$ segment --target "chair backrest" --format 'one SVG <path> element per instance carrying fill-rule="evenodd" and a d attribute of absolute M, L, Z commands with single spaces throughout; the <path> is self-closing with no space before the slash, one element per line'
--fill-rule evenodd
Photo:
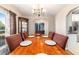
<path fill-rule="evenodd" d="M 53 39 L 55 32 L 49 32 L 48 35 L 49 38 Z"/>
<path fill-rule="evenodd" d="M 6 40 L 9 47 L 11 53 L 16 47 L 18 47 L 21 41 L 22 41 L 21 36 L 20 34 L 13 34 L 13 35 L 6 37 Z"/>
<path fill-rule="evenodd" d="M 23 35 L 22 35 L 24 39 L 24 40 L 28 37 L 28 33 L 27 32 L 23 32 Z"/>
<path fill-rule="evenodd" d="M 53 39 L 58 45 L 64 49 L 65 49 L 66 44 L 68 39 L 68 37 L 60 34 L 55 33 Z"/>

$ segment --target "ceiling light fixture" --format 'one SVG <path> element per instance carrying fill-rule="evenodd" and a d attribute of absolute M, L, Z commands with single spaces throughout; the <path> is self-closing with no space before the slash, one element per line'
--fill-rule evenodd
<path fill-rule="evenodd" d="M 45 15 L 43 14 L 47 11 L 39 4 L 35 5 L 34 4 L 32 11 L 33 15 L 38 16 L 38 17 L 42 15 Z"/>

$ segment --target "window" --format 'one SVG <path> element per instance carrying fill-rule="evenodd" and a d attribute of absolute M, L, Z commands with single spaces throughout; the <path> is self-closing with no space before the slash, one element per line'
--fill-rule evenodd
<path fill-rule="evenodd" d="M 5 14 L 1 13 L 0 14 L 0 46 L 4 45 L 5 43 Z"/>

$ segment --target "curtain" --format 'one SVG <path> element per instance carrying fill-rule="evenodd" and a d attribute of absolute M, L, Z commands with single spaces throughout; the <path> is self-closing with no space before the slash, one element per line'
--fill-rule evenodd
<path fill-rule="evenodd" d="M 14 12 L 10 11 L 9 10 L 10 18 L 10 36 L 12 34 L 16 34 L 16 14 Z"/>

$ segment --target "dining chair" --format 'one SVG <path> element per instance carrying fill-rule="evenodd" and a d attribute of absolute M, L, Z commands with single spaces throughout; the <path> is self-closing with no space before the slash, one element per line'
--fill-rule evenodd
<path fill-rule="evenodd" d="M 28 37 L 28 33 L 27 32 L 23 32 L 22 35 L 24 39 L 24 40 Z"/>
<path fill-rule="evenodd" d="M 68 38 L 69 37 L 59 34 L 55 33 L 53 38 L 53 42 L 54 40 L 58 45 L 64 49 L 65 49 Z"/>
<path fill-rule="evenodd" d="M 55 32 L 49 32 L 48 35 L 49 38 L 53 39 L 54 35 Z"/>
<path fill-rule="evenodd" d="M 6 37 L 6 41 L 9 47 L 10 52 L 12 52 L 15 48 L 19 46 L 20 42 L 22 41 L 21 36 L 20 34 L 13 34 L 13 35 Z"/>

